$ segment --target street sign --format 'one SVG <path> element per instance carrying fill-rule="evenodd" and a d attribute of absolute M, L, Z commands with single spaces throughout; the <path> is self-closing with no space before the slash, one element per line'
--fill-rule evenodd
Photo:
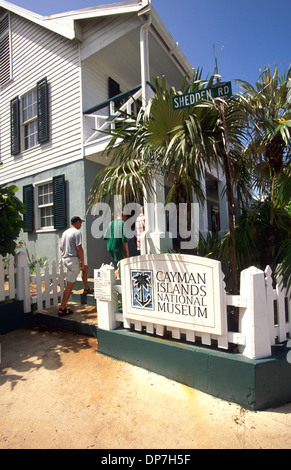
<path fill-rule="evenodd" d="M 202 89 L 198 91 L 188 93 L 174 96 L 172 100 L 173 104 L 173 109 L 175 110 L 183 108 L 192 106 L 201 99 L 210 100 L 218 97 L 223 98 L 231 96 L 232 92 L 231 81 L 222 83 L 217 86 L 209 88 Z"/>

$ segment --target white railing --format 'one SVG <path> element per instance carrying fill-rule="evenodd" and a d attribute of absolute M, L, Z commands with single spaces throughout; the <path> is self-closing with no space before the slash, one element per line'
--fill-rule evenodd
<path fill-rule="evenodd" d="M 55 261 L 53 261 L 50 270 L 48 262 L 45 262 L 42 270 L 38 262 L 36 263 L 35 274 L 30 275 L 26 254 L 21 252 L 14 256 L 10 255 L 4 259 L 0 255 L 0 301 L 11 300 L 15 299 L 23 301 L 24 312 L 27 313 L 31 311 L 33 305 L 36 305 L 37 310 L 41 311 L 52 306 L 57 306 L 63 294 L 65 284 L 66 274 L 64 271 L 62 260 L 58 269 Z"/>
<path fill-rule="evenodd" d="M 132 106 L 137 100 L 141 98 L 142 94 L 142 90 L 140 89 L 122 105 L 118 111 L 114 111 L 114 101 L 110 102 L 110 115 L 100 114 L 85 114 L 86 119 L 93 121 L 93 125 L 91 127 L 95 130 L 85 142 L 85 146 L 104 139 L 108 139 L 108 135 L 104 134 L 104 131 L 115 129 L 116 123 L 119 119 L 123 119 L 122 116 L 122 112 L 125 112 L 129 117 L 132 113 Z M 133 119 L 132 122 L 136 122 Z M 128 123 L 130 120 L 128 118 Z"/>
<path fill-rule="evenodd" d="M 98 327 L 110 330 L 123 325 L 124 329 L 133 327 L 137 331 L 141 331 L 159 336 L 164 336 L 166 331 L 170 331 L 173 339 L 185 339 L 190 342 L 209 346 L 213 345 L 225 350 L 229 349 L 231 343 L 237 345 L 240 353 L 249 358 L 256 359 L 272 356 L 271 347 L 277 343 L 287 341 L 291 336 L 291 299 L 287 295 L 286 290 L 281 284 L 281 279 L 277 280 L 276 288 L 272 287 L 272 273 L 269 266 L 264 272 L 254 267 L 250 267 L 241 273 L 240 295 L 229 295 L 225 293 L 224 305 L 226 318 L 227 306 L 237 307 L 239 311 L 238 331 L 229 331 L 221 336 L 195 331 L 189 331 L 157 324 L 134 320 L 127 321 L 118 309 L 117 297 L 122 291 L 121 286 L 116 284 L 112 276 L 112 301 L 97 300 Z"/>

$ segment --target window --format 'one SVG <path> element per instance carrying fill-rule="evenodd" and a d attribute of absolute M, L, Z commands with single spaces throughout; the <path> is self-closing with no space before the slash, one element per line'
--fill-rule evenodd
<path fill-rule="evenodd" d="M 0 86 L 5 85 L 11 78 L 11 68 L 10 47 L 10 17 L 8 12 L 5 13 L 3 9 L 0 9 Z"/>
<path fill-rule="evenodd" d="M 40 230 L 61 229 L 66 228 L 66 188 L 64 175 L 59 175 L 48 181 L 42 182 L 36 185 L 30 184 L 23 187 L 23 202 L 26 207 L 26 211 L 24 215 L 24 221 L 26 224 L 25 232 L 32 232 L 35 230 Z"/>
<path fill-rule="evenodd" d="M 47 79 L 45 78 L 37 83 L 35 88 L 24 95 L 20 98 L 18 96 L 13 99 L 10 104 L 11 128 L 11 154 L 16 155 L 20 153 L 21 149 L 26 150 L 34 147 L 38 144 L 44 143 L 49 140 L 48 117 L 48 88 Z"/>
<path fill-rule="evenodd" d="M 30 92 L 23 96 L 21 101 L 22 103 L 22 115 L 23 135 L 24 149 L 26 150 L 33 147 L 37 145 L 37 93 L 35 88 L 34 90 Z"/>
<path fill-rule="evenodd" d="M 38 214 L 37 220 L 38 220 L 38 229 L 53 228 L 54 226 L 53 203 L 53 184 L 54 183 L 50 182 L 37 186 L 38 198 L 38 202 L 37 206 Z"/>

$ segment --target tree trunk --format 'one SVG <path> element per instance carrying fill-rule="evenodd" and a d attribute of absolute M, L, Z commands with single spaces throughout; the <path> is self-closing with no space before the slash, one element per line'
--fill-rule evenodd
<path fill-rule="evenodd" d="M 228 214 L 230 237 L 230 250 L 231 264 L 232 286 L 232 291 L 233 295 L 238 295 L 237 270 L 236 245 L 235 238 L 234 210 L 233 195 L 231 183 L 231 178 L 229 160 L 225 150 L 223 153 L 223 161 L 226 180 L 226 189 L 228 208 Z"/>

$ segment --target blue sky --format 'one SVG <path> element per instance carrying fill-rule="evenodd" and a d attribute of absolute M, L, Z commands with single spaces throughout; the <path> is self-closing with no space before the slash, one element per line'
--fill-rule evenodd
<path fill-rule="evenodd" d="M 193 67 L 203 67 L 203 76 L 214 72 L 215 65 L 213 47 L 214 43 L 218 64 L 218 72 L 227 81 L 239 78 L 254 84 L 259 75 L 259 70 L 270 64 L 272 69 L 276 62 L 281 72 L 287 71 L 291 61 L 291 0 L 226 0 L 199 0 L 152 0 L 152 4 L 169 31 Z M 51 14 L 105 4 L 115 3 L 111 0 L 52 0 L 45 2 L 37 0 L 12 0 L 14 4 L 43 15 Z M 233 83 L 233 90 L 237 89 Z"/>

